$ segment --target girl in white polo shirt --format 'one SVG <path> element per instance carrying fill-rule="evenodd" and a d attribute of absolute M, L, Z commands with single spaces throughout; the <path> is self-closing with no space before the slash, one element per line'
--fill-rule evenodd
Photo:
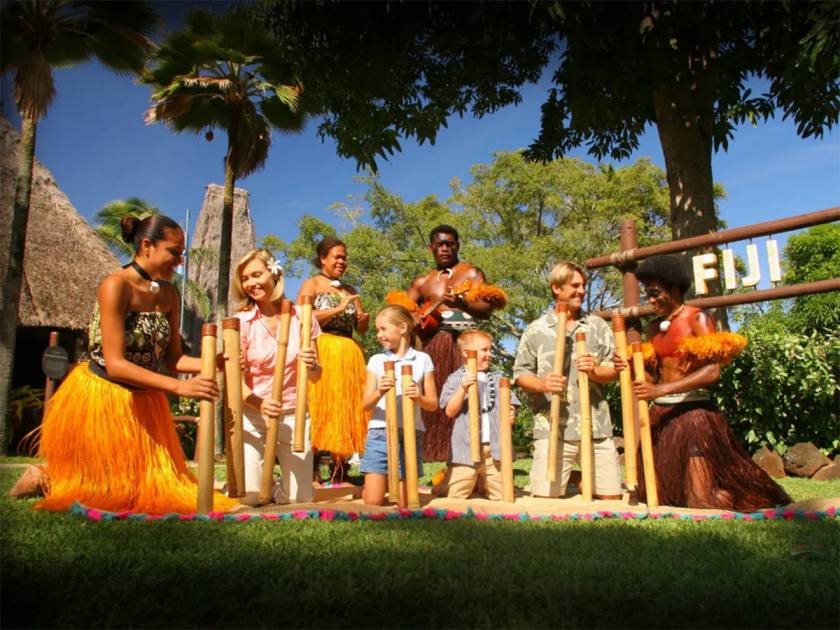
<path fill-rule="evenodd" d="M 437 409 L 437 393 L 434 378 L 434 367 L 428 354 L 413 349 L 412 342 L 415 323 L 410 312 L 402 306 L 390 305 L 380 310 L 375 321 L 377 339 L 385 351 L 370 357 L 367 367 L 367 376 L 363 405 L 366 410 L 373 410 L 373 416 L 369 424 L 361 470 L 365 475 L 363 498 L 367 505 L 383 505 L 387 487 L 387 455 L 385 431 L 385 393 L 395 386 L 398 400 L 397 409 L 401 411 L 401 396 L 406 395 L 415 401 L 416 435 L 418 475 L 422 477 L 422 435 L 425 430 L 421 417 L 420 410 L 432 411 Z M 395 361 L 395 374 L 400 374 L 402 365 L 412 365 L 413 383 L 403 393 L 400 379 L 386 376 L 384 366 L 385 361 Z M 405 470 L 402 435 L 402 418 L 399 411 L 399 472 L 400 482 L 399 505 L 405 508 Z"/>

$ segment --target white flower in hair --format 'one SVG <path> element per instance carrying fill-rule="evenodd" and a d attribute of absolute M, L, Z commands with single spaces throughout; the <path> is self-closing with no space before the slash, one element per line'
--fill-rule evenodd
<path fill-rule="evenodd" d="M 268 270 L 274 275 L 282 275 L 283 271 L 282 267 L 276 259 L 272 258 L 268 261 L 267 266 Z"/>

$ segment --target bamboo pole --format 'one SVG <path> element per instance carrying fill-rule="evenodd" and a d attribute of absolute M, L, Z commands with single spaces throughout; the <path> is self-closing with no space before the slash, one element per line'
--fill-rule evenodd
<path fill-rule="evenodd" d="M 406 496 L 408 508 L 420 508 L 418 485 L 418 464 L 416 454 L 415 413 L 415 402 L 405 394 L 407 388 L 413 384 L 413 369 L 411 365 L 401 365 L 402 389 L 403 443 L 404 448 Z"/>
<path fill-rule="evenodd" d="M 628 491 L 634 492 L 638 484 L 638 477 L 636 457 L 636 434 L 634 400 L 629 363 L 627 340 L 624 317 L 619 314 L 613 317 L 612 324 L 617 354 L 628 364 L 628 368 L 619 372 L 625 464 L 625 483 Z"/>
<path fill-rule="evenodd" d="M 499 380 L 499 406 L 501 471 L 502 479 L 502 500 L 512 504 L 515 500 L 514 494 L 512 432 L 510 413 L 511 403 L 510 380 L 504 377 Z"/>
<path fill-rule="evenodd" d="M 225 368 L 227 392 L 227 406 L 229 422 L 226 433 L 227 462 L 228 466 L 228 496 L 236 498 L 245 496 L 245 475 L 243 429 L 243 410 L 240 336 L 240 320 L 235 317 L 223 319 L 223 338 L 225 353 Z"/>
<path fill-rule="evenodd" d="M 297 369 L 296 406 L 293 439 L 293 451 L 299 453 L 305 451 L 305 425 L 307 406 L 308 366 L 299 358 Z M 311 349 L 312 312 L 314 297 L 308 294 L 300 296 L 299 301 L 301 323 L 300 334 L 300 350 Z"/>
<path fill-rule="evenodd" d="M 477 381 L 468 388 L 468 408 L 471 458 L 474 464 L 479 464 L 481 460 L 480 421 L 480 406 L 478 392 L 478 384 Z M 467 360 L 466 368 L 468 372 L 477 377 L 477 351 L 473 350 L 466 350 Z"/>
<path fill-rule="evenodd" d="M 646 492 L 646 501 L 648 508 L 659 508 L 657 488 L 657 482 L 654 461 L 648 403 L 644 400 L 639 399 L 637 404 L 640 429 L 640 437 Z M 636 383 L 645 383 L 644 361 L 641 343 L 633 343 L 632 347 L 635 378 Z"/>
<path fill-rule="evenodd" d="M 292 307 L 292 301 L 283 299 L 280 306 L 280 313 L 278 325 L 277 344 L 272 385 L 272 399 L 281 402 L 284 382 Z M 279 428 L 279 417 L 267 418 L 267 430 L 259 495 L 259 501 L 264 504 L 271 501 L 271 492 L 274 481 L 273 469 L 276 458 L 276 450 Z"/>
<path fill-rule="evenodd" d="M 578 370 L 578 379 L 580 410 L 580 457 L 582 481 L 580 486 L 584 502 L 593 502 L 593 458 L 592 425 L 589 384 L 589 378 L 587 373 Z M 586 333 L 578 332 L 575 336 L 577 358 L 588 353 L 586 342 Z"/>
<path fill-rule="evenodd" d="M 557 454 L 559 440 L 561 407 L 563 400 L 561 393 L 553 393 L 551 397 L 550 420 L 550 432 L 548 448 L 548 463 L 547 474 L 549 482 L 556 482 Z M 557 336 L 555 342 L 555 349 L 553 371 L 562 375 L 565 359 L 565 343 L 566 337 L 565 333 L 568 316 L 568 302 L 563 301 L 556 304 L 555 311 L 557 318 Z"/>
<path fill-rule="evenodd" d="M 394 379 L 394 385 L 386 392 L 385 398 L 387 467 L 387 474 L 389 502 L 397 503 L 399 499 L 399 452 L 398 419 L 396 384 Z M 395 361 L 384 361 L 385 376 L 395 379 Z"/>
<path fill-rule="evenodd" d="M 215 406 L 215 401 L 201 400 L 199 404 L 200 416 L 199 431 L 197 448 L 198 452 L 198 481 L 197 514 L 208 514 L 213 508 Z M 202 328 L 201 353 L 201 376 L 211 380 L 215 379 L 216 351 L 216 336 L 217 328 L 215 324 L 204 324 Z"/>

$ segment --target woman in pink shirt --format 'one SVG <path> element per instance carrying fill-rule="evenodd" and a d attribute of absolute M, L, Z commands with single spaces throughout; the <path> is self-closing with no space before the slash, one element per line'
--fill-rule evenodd
<path fill-rule="evenodd" d="M 311 501 L 313 496 L 312 474 L 313 460 L 310 438 L 309 417 L 306 424 L 306 443 L 303 453 L 292 452 L 298 357 L 308 366 L 309 379 L 315 383 L 321 375 L 315 342 L 310 349 L 300 350 L 300 321 L 296 307 L 291 320 L 282 400 L 274 400 L 271 396 L 279 323 L 280 302 L 284 296 L 284 281 L 282 269 L 266 249 L 254 249 L 245 254 L 237 263 L 233 277 L 233 293 L 240 301 L 236 315 L 240 320 L 241 349 L 243 360 L 243 431 L 245 458 L 245 503 L 255 503 L 258 497 L 267 429 L 266 418 L 280 417 L 277 452 L 281 468 L 281 478 L 272 491 L 275 503 L 298 503 Z M 321 331 L 313 317 L 312 328 L 313 343 Z"/>

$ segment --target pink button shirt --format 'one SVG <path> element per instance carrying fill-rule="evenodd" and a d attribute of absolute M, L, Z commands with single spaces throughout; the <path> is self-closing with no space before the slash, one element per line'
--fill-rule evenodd
<path fill-rule="evenodd" d="M 258 307 L 254 305 L 250 309 L 236 313 L 236 317 L 240 320 L 241 351 L 244 355 L 246 368 L 243 373 L 246 385 L 260 398 L 269 398 L 271 394 L 276 356 L 277 339 L 270 333 L 267 323 L 261 320 Z M 297 360 L 300 345 L 301 323 L 298 314 L 298 307 L 295 306 L 291 320 L 283 387 L 282 406 L 286 410 L 294 409 L 296 397 Z M 312 334 L 313 348 L 315 339 L 322 333 L 314 315 L 312 321 Z"/>

